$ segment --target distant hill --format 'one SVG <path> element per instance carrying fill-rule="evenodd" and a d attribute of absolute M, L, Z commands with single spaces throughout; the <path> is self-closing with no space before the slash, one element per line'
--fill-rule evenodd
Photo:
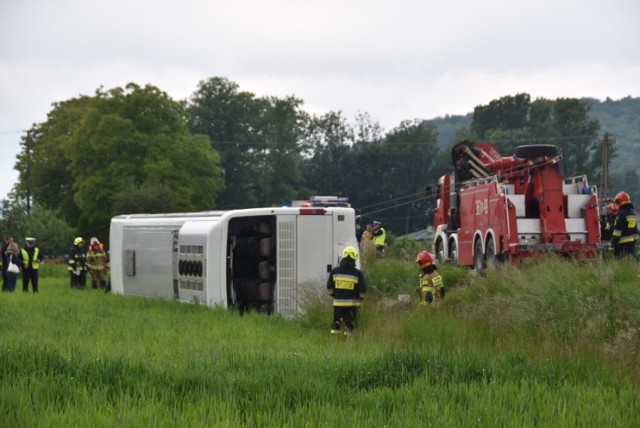
<path fill-rule="evenodd" d="M 606 132 L 610 134 L 616 142 L 616 156 L 612 159 L 610 168 L 611 174 L 611 187 L 614 192 L 618 189 L 624 189 L 640 197 L 640 176 L 637 172 L 640 168 L 640 98 L 629 97 L 616 100 L 608 98 L 603 101 L 592 98 L 584 98 L 590 108 L 590 116 L 600 122 L 602 136 Z M 438 133 L 438 146 L 442 148 L 448 147 L 460 129 L 470 127 L 473 117 L 473 112 L 463 115 L 448 115 L 424 121 L 425 125 L 434 127 Z"/>
<path fill-rule="evenodd" d="M 463 128 L 469 128 L 471 124 L 473 116 L 473 113 L 469 113 L 465 115 L 447 115 L 444 117 L 438 117 L 434 119 L 426 120 L 423 124 L 434 127 L 438 133 L 438 147 L 443 148 L 447 147 L 452 143 L 455 136 L 458 131 Z"/>
<path fill-rule="evenodd" d="M 586 99 L 590 107 L 590 113 L 592 117 L 600 122 L 602 133 L 607 132 L 612 135 L 616 142 L 616 147 L 617 155 L 612 161 L 611 172 L 615 171 L 618 174 L 624 173 L 629 170 L 637 170 L 640 166 L 640 98 L 627 97 L 616 101 L 608 98 L 603 101 L 590 98 Z"/>

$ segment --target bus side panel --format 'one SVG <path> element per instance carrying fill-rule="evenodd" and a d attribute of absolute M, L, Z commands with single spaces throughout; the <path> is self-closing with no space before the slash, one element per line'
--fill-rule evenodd
<path fill-rule="evenodd" d="M 122 259 L 121 263 L 123 267 L 122 278 L 123 285 L 122 290 L 125 295 L 132 295 L 164 298 L 169 299 L 174 298 L 173 279 L 173 228 L 148 228 L 141 226 L 125 226 L 123 230 Z"/>
<path fill-rule="evenodd" d="M 345 211 L 333 214 L 332 218 L 333 222 L 333 240 L 332 247 L 334 263 L 337 264 L 337 261 L 345 247 L 352 246 L 357 249 L 359 248 L 355 233 L 355 212 L 352 210 Z M 360 257 L 357 264 L 360 268 Z"/>
<path fill-rule="evenodd" d="M 334 258 L 333 243 L 333 216 L 329 215 L 300 215 L 297 219 L 298 230 L 297 245 L 298 284 L 310 284 L 325 283 L 328 271 L 337 263 L 337 258 Z"/>

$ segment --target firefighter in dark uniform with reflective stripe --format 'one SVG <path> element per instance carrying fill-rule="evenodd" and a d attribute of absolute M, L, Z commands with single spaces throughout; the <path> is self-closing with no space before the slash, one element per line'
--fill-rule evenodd
<path fill-rule="evenodd" d="M 68 261 L 68 270 L 70 274 L 70 284 L 71 288 L 85 289 L 86 285 L 86 275 L 87 271 L 86 260 L 86 252 L 84 248 L 84 241 L 82 237 L 78 237 L 74 239 L 74 246 L 71 248 Z"/>
<path fill-rule="evenodd" d="M 614 197 L 614 201 L 619 208 L 613 228 L 611 243 L 616 257 L 633 256 L 635 252 L 635 248 L 637 236 L 637 218 L 634 213 L 634 208 L 630 200 L 630 196 L 625 192 L 620 192 Z"/>
<path fill-rule="evenodd" d="M 445 289 L 442 278 L 436 269 L 433 256 L 426 251 L 421 251 L 417 256 L 416 261 L 419 265 L 421 273 L 420 274 L 420 281 L 417 290 L 420 300 L 420 305 L 424 305 L 431 304 L 436 299 L 445 297 Z"/>
<path fill-rule="evenodd" d="M 618 213 L 618 206 L 614 203 L 612 203 L 607 206 L 603 215 L 599 216 L 600 229 L 601 241 L 610 241 L 612 237 L 614 223 Z"/>
<path fill-rule="evenodd" d="M 345 335 L 349 334 L 355 327 L 354 323 L 357 317 L 357 311 L 364 294 L 367 290 L 366 282 L 363 273 L 356 266 L 356 262 L 358 258 L 358 253 L 354 247 L 348 246 L 343 251 L 339 266 L 334 268 L 329 275 L 327 284 L 327 288 L 333 298 L 333 303 L 334 313 L 330 331 L 332 335 L 338 334 L 342 326 L 346 327 Z"/>

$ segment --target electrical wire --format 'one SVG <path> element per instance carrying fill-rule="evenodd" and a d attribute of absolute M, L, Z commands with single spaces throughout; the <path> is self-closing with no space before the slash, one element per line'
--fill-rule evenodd
<path fill-rule="evenodd" d="M 359 209 L 363 210 L 367 208 L 382 206 L 392 202 L 420 195 L 422 196 L 403 203 L 395 204 L 392 206 L 371 211 L 366 211 L 361 213 L 360 216 L 368 217 L 374 214 L 394 209 L 403 206 L 430 199 L 434 198 L 438 193 L 438 189 L 436 188 L 433 190 L 411 194 L 399 197 L 389 201 L 384 201 L 377 204 L 371 204 Z M 554 164 L 558 161 L 557 157 L 549 159 L 534 161 L 524 164 L 500 170 L 501 174 L 511 174 L 519 170 L 545 166 Z M 477 181 L 482 179 L 474 179 L 470 180 L 466 180 L 461 183 L 456 183 L 456 189 L 458 190 L 467 186 L 469 182 Z"/>

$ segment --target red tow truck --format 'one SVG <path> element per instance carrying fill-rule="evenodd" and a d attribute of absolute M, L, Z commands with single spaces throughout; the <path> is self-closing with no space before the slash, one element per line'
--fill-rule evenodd
<path fill-rule="evenodd" d="M 512 261 L 546 251 L 550 251 L 580 257 L 595 257 L 600 245 L 597 188 L 589 185 L 585 175 L 568 178 L 563 177 L 560 166 L 561 156 L 555 145 L 528 145 L 516 147 L 513 156 L 503 157 L 492 143 L 465 140 L 455 145 L 451 151 L 455 171 L 440 177 L 437 188 L 434 221 L 435 231 L 433 249 L 438 261 L 470 266 L 481 273 L 489 265 L 502 261 Z"/>

